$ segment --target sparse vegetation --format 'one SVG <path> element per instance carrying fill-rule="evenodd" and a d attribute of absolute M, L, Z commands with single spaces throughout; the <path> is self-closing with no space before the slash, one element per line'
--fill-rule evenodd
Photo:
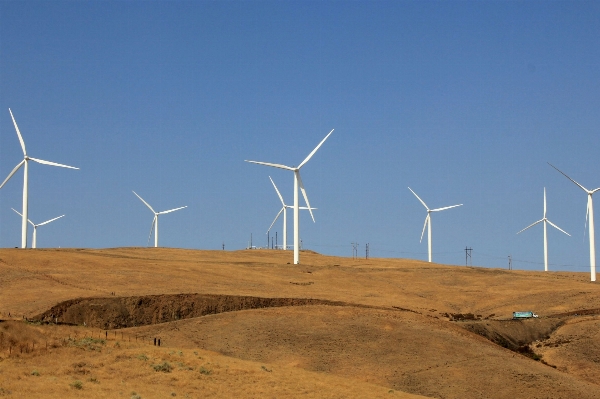
<path fill-rule="evenodd" d="M 83 383 L 79 380 L 77 380 L 73 382 L 69 385 L 73 388 L 79 390 L 83 389 Z"/>
<path fill-rule="evenodd" d="M 153 365 L 154 370 L 157 372 L 163 372 L 168 373 L 172 371 L 172 367 L 168 362 L 164 361 L 164 362 L 159 364 Z"/>
<path fill-rule="evenodd" d="M 32 376 L 40 376 L 40 374 L 37 370 L 33 370 L 31 373 Z"/>
<path fill-rule="evenodd" d="M 263 365 L 262 367 L 261 365 L 261 369 L 267 372 L 272 372 L 272 369 L 268 369 L 267 367 Z"/>
<path fill-rule="evenodd" d="M 141 354 L 137 356 L 138 361 L 139 360 L 146 361 L 148 360 L 148 358 L 145 354 Z"/>
<path fill-rule="evenodd" d="M 210 375 L 212 372 L 213 371 L 202 366 L 199 368 L 199 372 L 202 374 L 206 375 Z"/>

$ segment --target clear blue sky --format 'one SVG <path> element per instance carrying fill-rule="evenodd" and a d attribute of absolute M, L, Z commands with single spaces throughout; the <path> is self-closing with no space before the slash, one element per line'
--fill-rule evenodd
<path fill-rule="evenodd" d="M 247 159 L 297 165 L 332 128 L 335 132 L 301 172 L 317 222 L 301 215 L 301 234 L 305 247 L 322 253 L 351 256 L 351 241 L 359 242 L 361 256 L 368 241 L 372 256 L 427 259 L 427 242 L 418 243 L 426 211 L 406 187 L 414 189 L 432 208 L 463 203 L 461 207 L 433 215 L 434 262 L 464 265 L 464 247 L 472 246 L 474 265 L 506 267 L 509 253 L 518 269 L 543 269 L 542 226 L 537 226 L 517 236 L 516 232 L 542 217 L 543 187 L 548 191 L 548 218 L 573 236 L 548 230 L 550 269 L 589 271 L 589 247 L 584 233 L 586 194 L 545 163 L 553 163 L 588 188 L 600 187 L 598 154 L 600 126 L 600 3 L 579 1 L 391 2 L 117 2 L 1 1 L 0 6 L 0 180 L 23 158 L 7 108 L 12 108 L 31 156 L 82 168 L 76 171 L 34 164 L 30 167 L 30 218 L 37 223 L 66 213 L 65 217 L 38 230 L 39 247 L 88 247 L 145 246 L 153 214 L 130 192 L 135 190 L 159 211 L 185 205 L 189 208 L 161 217 L 160 245 L 202 249 L 245 248 L 252 232 L 255 246 L 267 244 L 265 232 L 281 205 L 267 177 L 272 176 L 288 202 L 292 203 L 292 173 L 243 162 Z M 0 192 L 0 247 L 15 247 L 20 243 L 20 219 L 9 208 L 21 209 L 22 175 L 20 171 Z M 596 222 L 600 226 L 600 199 L 597 195 Z M 282 231 L 279 221 L 271 231 Z"/>

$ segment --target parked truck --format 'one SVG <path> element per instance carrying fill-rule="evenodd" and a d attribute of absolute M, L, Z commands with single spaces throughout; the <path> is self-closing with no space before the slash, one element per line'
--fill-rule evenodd
<path fill-rule="evenodd" d="M 516 312 L 513 312 L 513 319 L 519 319 L 536 318 L 539 316 L 538 315 L 531 311 L 520 311 Z"/>

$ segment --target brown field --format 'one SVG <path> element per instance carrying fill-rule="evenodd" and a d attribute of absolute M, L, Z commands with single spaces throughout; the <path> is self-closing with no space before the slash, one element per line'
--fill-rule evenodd
<path fill-rule="evenodd" d="M 207 397 L 319 397 L 552 398 L 600 398 L 600 289 L 586 273 L 530 272 L 441 265 L 402 259 L 355 260 L 303 252 L 300 265 L 291 265 L 292 252 L 262 250 L 240 251 L 201 251 L 159 248 L 119 248 L 100 250 L 0 250 L 0 319 L 0 379 L 0 397 L 112 397 L 122 398 Z M 515 310 L 534 310 L 541 318 L 524 321 L 509 320 Z M 152 344 L 157 336 L 162 340 L 160 348 Z"/>

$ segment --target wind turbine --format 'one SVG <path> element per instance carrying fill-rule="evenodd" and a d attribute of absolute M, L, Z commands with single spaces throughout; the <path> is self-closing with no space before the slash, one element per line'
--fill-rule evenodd
<path fill-rule="evenodd" d="M 19 139 L 24 155 L 24 159 L 12 170 L 8 176 L 0 186 L 0 190 L 12 176 L 17 172 L 20 167 L 24 165 L 23 201 L 22 222 L 22 236 L 21 247 L 26 249 L 27 245 L 28 201 L 28 164 L 30 160 L 42 164 L 73 169 L 80 169 L 75 167 L 65 165 L 43 160 L 30 157 L 27 154 L 25 144 L 11 110 L 8 108 Z"/>
<path fill-rule="evenodd" d="M 596 281 L 596 264 L 595 247 L 594 226 L 594 222 L 593 203 L 592 196 L 596 191 L 600 190 L 600 187 L 593 190 L 589 190 L 584 187 L 561 171 L 552 164 L 548 163 L 551 166 L 566 177 L 571 181 L 578 186 L 587 193 L 588 197 L 586 215 L 586 222 L 589 213 L 589 231 L 590 253 L 590 261 L 591 277 L 591 281 Z"/>
<path fill-rule="evenodd" d="M 291 167 L 279 164 L 245 160 L 247 162 L 289 170 L 294 172 L 294 203 L 293 207 L 294 211 L 294 264 L 299 264 L 299 214 L 298 191 L 299 186 L 314 223 L 314 216 L 312 213 L 312 209 L 309 203 L 305 188 L 304 188 L 300 174 L 300 170 L 311 158 L 331 134 L 333 133 L 334 129 L 332 129 L 329 133 L 301 163 L 298 167 Z"/>
<path fill-rule="evenodd" d="M 428 254 L 429 262 L 432 262 L 432 240 L 431 217 L 431 213 L 448 209 L 464 205 L 461 204 L 434 209 L 429 209 L 425 202 L 409 187 L 409 189 L 423 205 L 427 209 L 427 214 L 424 225 L 420 241 L 421 243 L 424 234 L 425 228 L 428 227 Z"/>
<path fill-rule="evenodd" d="M 133 192 L 150 210 L 154 213 L 154 217 L 152 223 L 150 233 L 148 238 L 148 242 L 152 234 L 153 229 L 154 230 L 155 236 L 155 243 L 154 247 L 158 247 L 158 216 L 164 214 L 170 213 L 181 209 L 188 208 L 185 206 L 165 211 L 160 212 L 156 212 L 143 198 L 133 191 Z"/>
<path fill-rule="evenodd" d="M 570 237 L 570 234 L 569 234 L 557 226 L 547 219 L 546 214 L 547 207 L 546 206 L 546 191 L 544 187 L 544 212 L 543 219 L 537 221 L 527 227 L 523 229 L 516 234 L 518 234 L 541 222 L 544 222 L 544 257 L 545 271 L 548 271 L 548 262 L 547 241 L 547 223 Z"/>
<path fill-rule="evenodd" d="M 62 215 L 60 216 L 52 219 L 36 225 L 32 221 L 28 219 L 28 222 L 32 225 L 34 229 L 33 234 L 33 238 L 32 247 L 33 249 L 37 248 L 36 244 L 37 240 L 37 227 L 44 225 L 61 218 L 65 216 L 66 215 Z M 17 211 L 13 208 L 11 208 L 12 210 L 20 216 L 22 216 L 22 214 Z"/>
<path fill-rule="evenodd" d="M 277 187 L 271 177 L 269 176 L 270 179 L 281 201 L 282 205 L 281 209 L 276 216 L 272 223 L 267 232 L 268 233 L 283 211 L 283 250 L 287 250 L 287 208 L 293 208 L 293 206 L 287 205 L 285 203 L 282 196 L 279 191 Z M 300 207 L 301 210 L 305 210 L 310 209 L 306 207 Z M 318 208 L 311 208 L 313 211 Z"/>

